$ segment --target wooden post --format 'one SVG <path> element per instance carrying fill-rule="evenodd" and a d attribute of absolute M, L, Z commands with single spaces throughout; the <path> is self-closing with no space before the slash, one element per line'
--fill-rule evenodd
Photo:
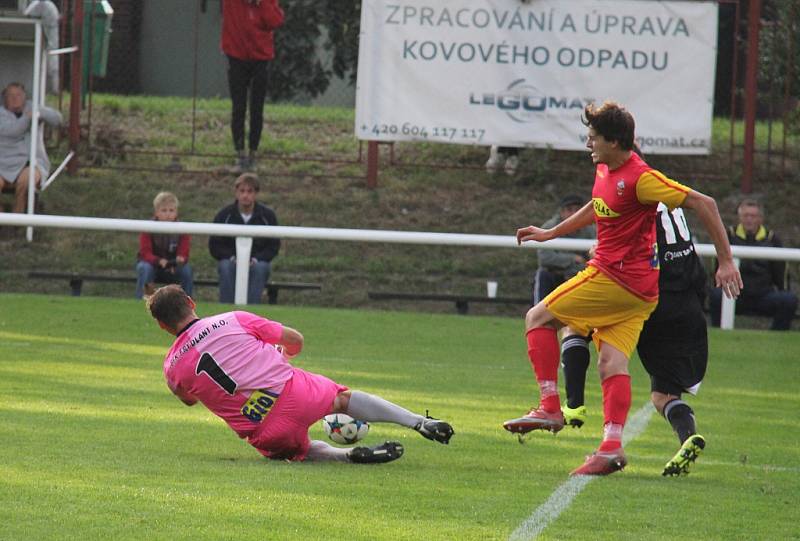
<path fill-rule="evenodd" d="M 761 0 L 750 0 L 748 18 L 748 33 L 747 37 L 748 45 L 745 78 L 745 122 L 744 159 L 741 191 L 746 194 L 752 193 L 752 182 L 755 147 L 755 128 L 757 96 L 757 78 L 758 74 L 759 38 L 761 7 Z"/>
<path fill-rule="evenodd" d="M 367 164 L 367 186 L 369 189 L 373 189 L 377 187 L 378 177 L 378 167 L 379 149 L 377 141 L 368 141 Z"/>

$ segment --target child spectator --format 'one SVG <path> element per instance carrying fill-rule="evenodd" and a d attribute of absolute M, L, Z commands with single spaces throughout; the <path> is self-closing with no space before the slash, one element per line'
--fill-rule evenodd
<path fill-rule="evenodd" d="M 136 298 L 141 299 L 144 293 L 145 286 L 154 282 L 172 284 L 180 284 L 189 295 L 193 290 L 193 276 L 191 267 L 188 263 L 190 247 L 190 235 L 141 233 L 140 238 L 140 245 L 136 269 L 137 275 Z M 161 192 L 153 200 L 154 212 L 153 219 L 157 221 L 177 221 L 179 203 L 177 197 L 169 192 Z"/>

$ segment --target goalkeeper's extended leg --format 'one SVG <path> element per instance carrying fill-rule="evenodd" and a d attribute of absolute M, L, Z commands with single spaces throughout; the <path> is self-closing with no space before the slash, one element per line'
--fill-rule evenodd
<path fill-rule="evenodd" d="M 454 433 L 452 426 L 447 422 L 416 414 L 378 396 L 360 391 L 350 391 L 349 398 L 344 412 L 354 418 L 370 422 L 390 422 L 414 429 L 426 438 L 440 443 L 447 444 Z"/>

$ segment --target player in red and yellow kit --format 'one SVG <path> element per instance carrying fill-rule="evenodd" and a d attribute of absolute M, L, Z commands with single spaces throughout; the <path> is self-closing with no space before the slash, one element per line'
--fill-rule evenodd
<path fill-rule="evenodd" d="M 656 306 L 658 298 L 658 259 L 656 249 L 655 219 L 658 202 L 662 202 L 671 209 L 679 206 L 694 210 L 711 237 L 720 263 L 715 282 L 731 298 L 737 297 L 743 285 L 732 257 L 726 233 L 714 199 L 670 179 L 650 167 L 634 152 L 634 119 L 628 111 L 614 102 L 606 102 L 599 107 L 592 105 L 585 107 L 583 123 L 588 127 L 588 145 L 596 171 L 592 200 L 572 216 L 548 230 L 530 226 L 517 230 L 516 236 L 519 243 L 531 240 L 543 242 L 596 222 L 598 242 L 595 255 L 585 270 L 561 285 L 526 314 L 526 334 L 529 356 L 540 388 L 540 404 L 522 417 L 504 422 L 504 427 L 511 432 L 523 433 L 538 429 L 559 432 L 565 424 L 557 388 L 559 352 L 556 330 L 565 325 L 584 336 L 593 330 L 593 339 L 599 352 L 598 367 L 603 392 L 604 436 L 600 447 L 572 474 L 605 475 L 623 468 L 627 463 L 622 446 L 622 434 L 631 402 L 631 389 L 628 363 L 644 322 Z"/>

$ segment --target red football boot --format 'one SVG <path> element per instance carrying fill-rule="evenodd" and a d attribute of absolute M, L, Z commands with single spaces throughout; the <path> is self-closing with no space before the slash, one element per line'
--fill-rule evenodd
<path fill-rule="evenodd" d="M 587 457 L 585 463 L 578 468 L 572 471 L 570 475 L 607 475 L 621 470 L 628 464 L 623 449 L 620 448 L 614 451 L 606 452 L 598 451 Z"/>
<path fill-rule="evenodd" d="M 505 421 L 502 426 L 509 432 L 523 434 L 535 430 L 547 430 L 556 433 L 565 427 L 565 420 L 563 414 L 560 410 L 552 413 L 539 407 L 532 409 L 522 417 Z"/>

